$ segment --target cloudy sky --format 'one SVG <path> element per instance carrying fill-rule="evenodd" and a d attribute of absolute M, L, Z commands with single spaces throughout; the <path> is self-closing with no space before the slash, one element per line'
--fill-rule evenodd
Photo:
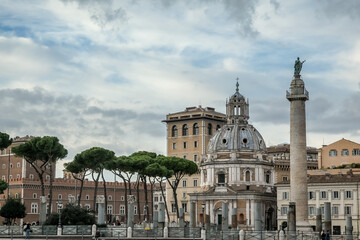
<path fill-rule="evenodd" d="M 307 144 L 316 147 L 344 138 L 360 143 L 360 1 L 354 0 L 255 1 L 241 0 L 206 0 L 96 1 L 25 1 L 1 0 L 0 7 L 0 131 L 9 133 L 12 137 L 29 135 L 40 136 L 57 136 L 69 151 L 67 160 L 71 160 L 75 154 L 93 146 L 101 146 L 113 150 L 118 155 L 129 154 L 135 151 L 144 150 L 166 154 L 165 124 L 161 122 L 168 113 L 182 111 L 185 107 L 198 105 L 215 107 L 218 112 L 225 112 L 225 101 L 235 90 L 235 78 L 239 78 L 240 92 L 250 100 L 250 121 L 262 134 L 268 146 L 289 141 L 289 103 L 284 96 L 292 79 L 295 58 L 307 59 L 301 72 L 311 99 L 307 103 Z"/>

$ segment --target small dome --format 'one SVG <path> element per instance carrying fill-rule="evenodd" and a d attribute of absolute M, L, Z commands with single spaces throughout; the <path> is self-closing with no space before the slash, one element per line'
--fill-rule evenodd
<path fill-rule="evenodd" d="M 238 92 L 236 92 L 232 95 L 230 99 L 237 98 L 244 98 L 244 96 L 237 91 Z"/>
<path fill-rule="evenodd" d="M 266 152 L 266 146 L 264 140 L 261 135 L 252 125 L 248 125 L 228 124 L 219 129 L 210 140 L 208 146 L 207 152 L 210 153 L 232 151 L 250 151 L 255 153 L 260 152 Z"/>

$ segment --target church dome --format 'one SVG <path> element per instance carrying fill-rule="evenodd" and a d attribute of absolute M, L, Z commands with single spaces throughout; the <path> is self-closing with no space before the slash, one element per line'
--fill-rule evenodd
<path fill-rule="evenodd" d="M 251 125 L 247 124 L 245 125 L 231 124 L 227 124 L 218 130 L 210 140 L 208 146 L 207 152 L 211 153 L 231 151 L 250 151 L 255 153 L 259 151 L 262 152 L 266 151 L 266 146 L 263 138 L 259 132 Z"/>
<path fill-rule="evenodd" d="M 248 124 L 249 114 L 249 101 L 245 99 L 243 95 L 239 93 L 239 85 L 237 82 L 236 87 L 236 91 L 229 99 L 226 103 L 227 124 L 217 131 L 214 135 L 210 140 L 208 146 L 207 153 L 213 153 L 231 151 L 246 151 L 255 153 L 262 152 L 262 153 L 266 152 L 266 147 L 264 139 L 261 135 L 252 125 Z"/>

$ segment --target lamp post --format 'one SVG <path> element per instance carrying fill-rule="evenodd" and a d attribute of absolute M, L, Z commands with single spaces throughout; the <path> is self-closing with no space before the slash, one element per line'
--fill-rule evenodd
<path fill-rule="evenodd" d="M 61 227 L 62 222 L 61 224 L 61 218 L 62 206 L 62 202 L 60 201 L 57 202 L 58 207 L 57 207 L 59 212 L 59 216 L 58 227 Z"/>
<path fill-rule="evenodd" d="M 204 201 L 201 205 L 202 209 L 203 218 L 202 221 L 203 219 L 202 224 L 202 228 L 204 228 L 205 217 L 204 213 L 205 207 L 205 203 Z"/>

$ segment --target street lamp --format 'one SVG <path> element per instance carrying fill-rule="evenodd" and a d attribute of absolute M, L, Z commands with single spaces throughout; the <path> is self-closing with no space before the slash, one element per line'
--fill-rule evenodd
<path fill-rule="evenodd" d="M 57 206 L 59 214 L 58 228 L 59 227 L 61 227 L 61 223 L 62 225 L 61 221 L 62 203 L 63 202 L 59 201 L 57 203 L 58 206 Z"/>
<path fill-rule="evenodd" d="M 204 213 L 205 207 L 205 202 L 202 202 L 201 206 L 202 208 L 203 219 L 201 220 L 203 220 L 202 224 L 202 228 L 204 228 L 205 217 Z"/>

